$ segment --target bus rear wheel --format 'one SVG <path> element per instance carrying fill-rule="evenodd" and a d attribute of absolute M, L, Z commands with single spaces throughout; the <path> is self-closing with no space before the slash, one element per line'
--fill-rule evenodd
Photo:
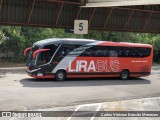
<path fill-rule="evenodd" d="M 128 70 L 123 70 L 120 74 L 120 79 L 123 80 L 127 80 L 129 78 L 129 74 L 130 74 Z"/>
<path fill-rule="evenodd" d="M 55 80 L 58 81 L 64 81 L 66 78 L 66 72 L 64 70 L 60 70 L 56 72 L 55 76 Z"/>

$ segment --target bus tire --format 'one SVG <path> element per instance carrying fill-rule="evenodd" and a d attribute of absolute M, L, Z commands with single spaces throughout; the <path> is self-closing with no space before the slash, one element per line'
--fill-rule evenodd
<path fill-rule="evenodd" d="M 55 80 L 58 81 L 64 81 L 66 78 L 66 72 L 63 70 L 58 70 L 55 75 Z"/>
<path fill-rule="evenodd" d="M 120 79 L 123 80 L 127 80 L 128 79 L 130 74 L 128 70 L 124 70 L 122 71 L 121 71 L 120 75 Z"/>

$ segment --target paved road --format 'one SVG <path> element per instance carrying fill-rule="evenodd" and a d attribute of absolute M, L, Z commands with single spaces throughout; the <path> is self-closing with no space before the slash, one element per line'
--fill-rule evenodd
<path fill-rule="evenodd" d="M 160 96 L 160 70 L 154 70 L 152 75 L 147 77 L 139 78 L 134 78 L 126 81 L 120 80 L 116 79 L 118 78 L 110 79 L 111 78 L 105 79 L 71 79 L 62 82 L 58 82 L 51 80 L 43 79 L 45 80 L 38 80 L 31 78 L 22 71 L 13 72 L 11 71 L 7 72 L 3 71 L 0 72 L 0 110 L 27 110 L 43 108 L 48 108 L 52 107 L 72 105 L 88 103 L 103 102 L 117 100 L 137 98 L 147 97 L 154 96 Z"/>

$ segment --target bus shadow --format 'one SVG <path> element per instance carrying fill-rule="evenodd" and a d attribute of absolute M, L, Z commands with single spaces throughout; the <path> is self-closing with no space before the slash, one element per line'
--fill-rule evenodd
<path fill-rule="evenodd" d="M 128 80 L 120 80 L 117 78 L 100 78 L 84 79 L 66 79 L 68 80 L 58 82 L 53 80 L 54 79 L 37 79 L 31 78 L 28 78 L 20 80 L 20 82 L 23 86 L 24 87 L 72 87 L 89 86 L 104 86 L 121 85 L 132 85 L 147 84 L 151 84 L 151 81 L 143 78 L 131 78 Z"/>

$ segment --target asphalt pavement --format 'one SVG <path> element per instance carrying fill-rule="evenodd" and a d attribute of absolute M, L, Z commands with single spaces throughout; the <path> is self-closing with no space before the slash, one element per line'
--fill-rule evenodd
<path fill-rule="evenodd" d="M 62 82 L 57 82 L 52 79 L 35 79 L 30 77 L 26 74 L 24 69 L 18 70 L 19 69 L 13 70 L 7 70 L 1 69 L 0 72 L 0 110 L 28 110 L 41 109 L 57 107 L 63 107 L 70 105 L 74 105 L 87 104 L 111 101 L 120 100 L 127 100 L 135 98 L 154 97 L 160 96 L 160 73 L 159 69 L 155 69 L 150 76 L 146 77 L 138 78 L 134 78 L 124 81 L 117 78 L 90 79 L 68 79 Z"/>

